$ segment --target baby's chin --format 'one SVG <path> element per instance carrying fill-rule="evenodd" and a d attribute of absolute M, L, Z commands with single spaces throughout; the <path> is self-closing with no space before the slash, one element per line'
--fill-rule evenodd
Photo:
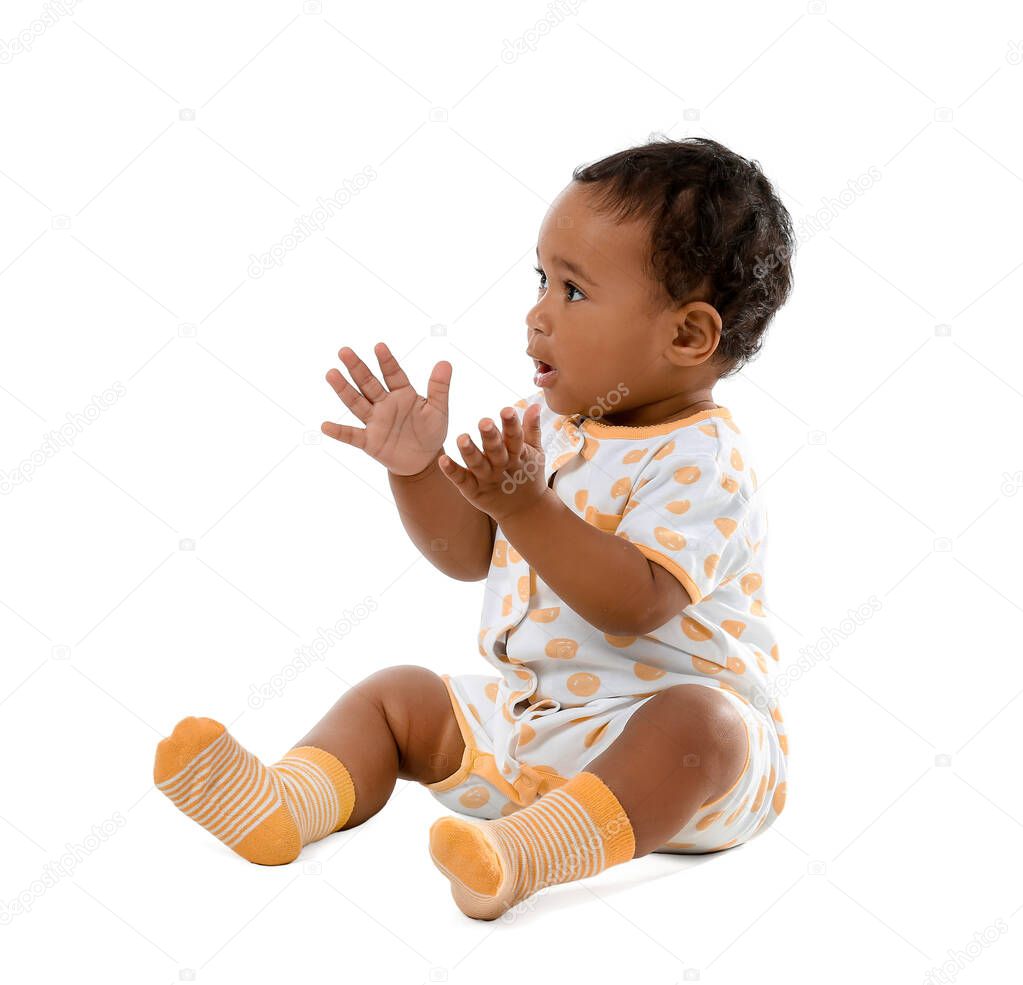
<path fill-rule="evenodd" d="M 559 392 L 557 387 L 544 387 L 542 391 L 547 408 L 553 413 L 561 415 L 567 418 L 579 414 L 586 415 L 586 409 L 579 406 L 579 401 L 566 396 Z"/>

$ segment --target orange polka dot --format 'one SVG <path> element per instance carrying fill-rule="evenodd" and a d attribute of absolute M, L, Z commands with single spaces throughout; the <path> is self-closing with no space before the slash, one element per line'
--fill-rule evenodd
<path fill-rule="evenodd" d="M 495 542 L 492 560 L 493 565 L 497 567 L 505 567 L 507 564 L 507 552 L 508 544 L 505 540 L 498 538 Z"/>
<path fill-rule="evenodd" d="M 534 739 L 536 735 L 535 729 L 527 723 L 523 722 L 520 726 L 518 745 L 520 747 L 525 745 Z"/>
<path fill-rule="evenodd" d="M 708 424 L 699 425 L 699 429 L 705 434 L 711 437 L 718 437 L 718 431 L 716 427 L 713 423 L 706 423 Z"/>
<path fill-rule="evenodd" d="M 518 669 L 513 672 L 519 679 L 526 680 L 531 680 L 531 676 L 530 672 L 525 670 Z"/>
<path fill-rule="evenodd" d="M 696 823 L 695 827 L 699 830 L 704 830 L 716 822 L 722 815 L 724 811 L 716 811 L 708 814 L 703 817 Z"/>
<path fill-rule="evenodd" d="M 744 466 L 743 460 L 740 453 L 737 448 L 733 448 L 731 453 L 730 460 L 732 467 L 739 471 L 743 470 Z"/>
<path fill-rule="evenodd" d="M 491 682 L 486 685 L 484 689 L 484 693 L 489 700 L 493 702 L 497 702 L 498 684 L 494 682 Z"/>
<path fill-rule="evenodd" d="M 776 780 L 776 773 L 773 764 L 771 767 L 769 776 L 767 784 L 767 789 L 770 790 L 774 787 Z"/>
<path fill-rule="evenodd" d="M 721 625 L 724 630 L 736 638 L 739 638 L 745 629 L 747 624 L 734 620 L 722 620 Z"/>
<path fill-rule="evenodd" d="M 487 803 L 490 798 L 490 793 L 486 787 L 480 785 L 471 787 L 459 796 L 459 803 L 465 807 L 471 809 L 478 809 Z"/>
<path fill-rule="evenodd" d="M 520 553 L 509 543 L 508 550 L 508 559 L 510 563 L 517 563 L 523 559 Z"/>
<path fill-rule="evenodd" d="M 754 651 L 754 656 L 757 664 L 762 673 L 768 673 L 768 666 L 762 654 L 758 651 Z"/>
<path fill-rule="evenodd" d="M 765 614 L 763 603 L 760 599 L 756 599 L 751 602 L 750 609 L 751 614 L 762 618 Z"/>
<path fill-rule="evenodd" d="M 500 811 L 501 817 L 506 817 L 516 812 L 522 808 L 513 801 L 509 800 L 503 806 Z"/>
<path fill-rule="evenodd" d="M 483 721 L 481 716 L 474 704 L 468 703 L 467 707 L 470 712 L 477 721 L 478 723 L 482 725 Z"/>
<path fill-rule="evenodd" d="M 588 496 L 588 489 L 581 489 L 576 492 L 574 500 L 577 511 L 582 512 L 585 510 Z"/>
<path fill-rule="evenodd" d="M 712 578 L 720 559 L 719 554 L 711 554 L 706 557 L 704 563 L 704 570 L 707 577 Z"/>
<path fill-rule="evenodd" d="M 697 642 L 709 640 L 713 635 L 712 631 L 688 616 L 681 617 L 681 627 L 686 636 L 690 639 Z"/>
<path fill-rule="evenodd" d="M 726 538 L 730 538 L 734 532 L 738 525 L 734 519 L 726 517 L 718 517 L 714 522 L 716 526 Z"/>
<path fill-rule="evenodd" d="M 573 451 L 568 451 L 558 456 L 553 462 L 551 466 L 552 472 L 555 472 L 574 457 L 576 453 Z M 582 453 L 585 458 L 592 457 L 593 452 L 591 451 L 587 456 L 585 446 Z"/>
<path fill-rule="evenodd" d="M 673 453 L 675 446 L 675 441 L 673 439 L 660 448 L 653 456 L 653 460 L 660 460 Z"/>
<path fill-rule="evenodd" d="M 783 722 L 784 720 L 781 712 L 780 707 L 777 706 L 771 709 L 771 714 L 775 721 L 779 722 Z"/>
<path fill-rule="evenodd" d="M 655 680 L 664 676 L 665 670 L 641 663 L 637 662 L 633 664 L 633 671 L 636 676 L 642 680 Z"/>
<path fill-rule="evenodd" d="M 755 813 L 760 809 L 764 796 L 766 788 L 767 779 L 766 775 L 761 777 L 758 786 L 756 795 L 750 810 L 751 813 Z"/>
<path fill-rule="evenodd" d="M 685 466 L 674 471 L 674 480 L 682 484 L 691 484 L 696 482 L 700 479 L 701 473 L 700 469 L 696 466 Z"/>
<path fill-rule="evenodd" d="M 787 735 L 779 735 L 778 739 L 780 747 L 785 755 L 788 756 L 788 742 Z"/>
<path fill-rule="evenodd" d="M 716 663 L 697 656 L 692 656 L 691 659 L 694 669 L 701 673 L 712 674 L 718 674 L 726 668 Z"/>
<path fill-rule="evenodd" d="M 721 485 L 728 493 L 735 493 L 739 488 L 739 483 L 733 478 L 735 477 L 724 475 L 721 480 Z"/>
<path fill-rule="evenodd" d="M 749 595 L 759 589 L 762 583 L 762 576 L 757 573 L 750 573 L 740 578 L 740 585 L 744 594 Z"/>
<path fill-rule="evenodd" d="M 656 526 L 653 531 L 655 539 L 663 546 L 668 549 L 674 551 L 681 550 L 686 544 L 686 540 L 683 535 L 666 527 L 660 526 Z"/>
<path fill-rule="evenodd" d="M 587 435 L 584 439 L 584 444 L 580 454 L 583 459 L 587 461 L 593 458 L 600 446 L 599 442 Z M 569 458 L 570 456 L 575 453 L 570 453 Z"/>
<path fill-rule="evenodd" d="M 584 739 L 584 746 L 588 748 L 598 741 L 610 723 L 606 722 L 589 732 Z"/>
<path fill-rule="evenodd" d="M 605 633 L 603 634 L 606 641 L 612 646 L 619 648 L 625 648 L 631 645 L 639 637 L 633 636 L 613 636 Z"/>
<path fill-rule="evenodd" d="M 627 477 L 621 477 L 612 485 L 610 493 L 612 498 L 618 498 L 622 496 L 628 495 L 631 489 L 631 480 Z"/>
<path fill-rule="evenodd" d="M 755 471 L 751 466 L 750 471 L 750 475 L 752 484 L 755 491 L 758 487 L 758 482 Z"/>
<path fill-rule="evenodd" d="M 743 660 L 735 656 L 729 656 L 726 660 L 726 665 L 728 669 L 734 673 L 739 674 L 745 673 L 746 666 Z"/>
<path fill-rule="evenodd" d="M 769 652 L 771 657 L 776 661 L 780 660 L 779 659 L 778 647 L 776 643 L 771 648 Z"/>
<path fill-rule="evenodd" d="M 782 781 L 778 786 L 774 793 L 772 800 L 772 806 L 776 815 L 780 815 L 784 808 L 786 797 L 786 781 Z"/>
<path fill-rule="evenodd" d="M 566 682 L 567 689 L 578 696 L 589 696 L 595 693 L 599 689 L 601 682 L 598 676 L 591 673 L 585 672 L 582 672 L 571 675 Z"/>
<path fill-rule="evenodd" d="M 510 614 L 513 606 L 512 595 L 505 595 L 502 600 L 502 616 L 506 616 Z"/>
<path fill-rule="evenodd" d="M 530 575 L 524 575 L 519 577 L 517 584 L 517 589 L 519 597 L 521 601 L 528 602 L 531 593 L 530 590 Z"/>
<path fill-rule="evenodd" d="M 557 619 L 560 613 L 560 607 L 555 606 L 541 609 L 530 610 L 529 614 L 529 618 L 536 622 L 544 623 L 548 623 Z"/>
<path fill-rule="evenodd" d="M 646 454 L 648 449 L 643 448 L 641 449 L 635 449 L 626 453 L 622 460 L 622 464 L 633 464 L 641 460 Z"/>
<path fill-rule="evenodd" d="M 575 657 L 578 650 L 579 645 L 577 641 L 567 638 L 556 638 L 548 641 L 545 647 L 545 653 L 548 657 L 556 659 L 571 659 Z"/>
<path fill-rule="evenodd" d="M 666 509 L 678 515 L 680 515 L 688 511 L 691 506 L 691 502 L 688 500 L 677 500 L 665 504 Z"/>

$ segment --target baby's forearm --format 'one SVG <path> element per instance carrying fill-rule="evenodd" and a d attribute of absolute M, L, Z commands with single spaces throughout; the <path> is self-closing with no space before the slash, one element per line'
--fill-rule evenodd
<path fill-rule="evenodd" d="M 657 604 L 656 588 L 650 562 L 635 546 L 588 523 L 565 505 L 552 489 L 548 494 L 523 511 L 501 519 L 500 526 L 508 540 L 560 599 L 592 625 L 609 635 L 624 636 L 641 635 Z"/>
<path fill-rule="evenodd" d="M 435 458 L 427 468 L 413 476 L 400 476 L 388 471 L 389 484 L 404 528 L 420 552 L 437 568 L 454 579 L 462 581 L 477 581 L 487 577 L 493 545 L 493 530 L 490 517 L 466 500 L 440 469 Z"/>

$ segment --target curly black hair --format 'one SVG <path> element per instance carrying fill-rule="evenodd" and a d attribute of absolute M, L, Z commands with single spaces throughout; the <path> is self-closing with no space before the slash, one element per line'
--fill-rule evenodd
<path fill-rule="evenodd" d="M 793 279 L 790 259 L 796 245 L 790 215 L 756 161 L 747 160 L 713 139 L 694 137 L 675 140 L 664 138 L 618 152 L 573 171 L 573 180 L 594 185 L 595 208 L 620 222 L 635 218 L 649 222 L 651 233 L 650 272 L 669 298 L 665 304 L 705 299 L 715 307 L 722 319 L 721 337 L 713 359 L 721 368 L 721 377 L 733 375 L 760 350 L 768 323 L 790 295 Z M 705 283 L 710 296 L 699 293 Z"/>

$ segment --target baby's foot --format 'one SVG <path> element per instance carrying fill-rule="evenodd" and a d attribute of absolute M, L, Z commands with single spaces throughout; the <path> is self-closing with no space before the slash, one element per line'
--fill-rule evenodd
<path fill-rule="evenodd" d="M 457 906 L 468 916 L 485 920 L 496 919 L 518 901 L 515 891 L 517 868 L 503 850 L 500 842 L 487 835 L 488 822 L 446 816 L 436 820 L 430 828 L 429 837 L 430 854 L 435 865 L 450 880 L 452 896 Z"/>
<path fill-rule="evenodd" d="M 342 763 L 326 751 L 310 746 L 296 747 L 270 768 L 238 744 L 222 724 L 210 718 L 186 717 L 175 726 L 173 733 L 158 744 L 154 769 L 154 784 L 183 812 L 248 861 L 265 865 L 287 864 L 297 858 L 303 846 L 341 828 L 354 808 L 355 792 L 350 775 Z"/>
<path fill-rule="evenodd" d="M 632 825 L 619 800 L 598 775 L 585 770 L 526 807 L 500 819 L 490 820 L 445 816 L 433 822 L 429 835 L 430 854 L 435 864 L 450 881 L 452 896 L 461 911 L 472 918 L 492 920 L 545 887 L 588 877 L 635 857 L 635 839 Z"/>

